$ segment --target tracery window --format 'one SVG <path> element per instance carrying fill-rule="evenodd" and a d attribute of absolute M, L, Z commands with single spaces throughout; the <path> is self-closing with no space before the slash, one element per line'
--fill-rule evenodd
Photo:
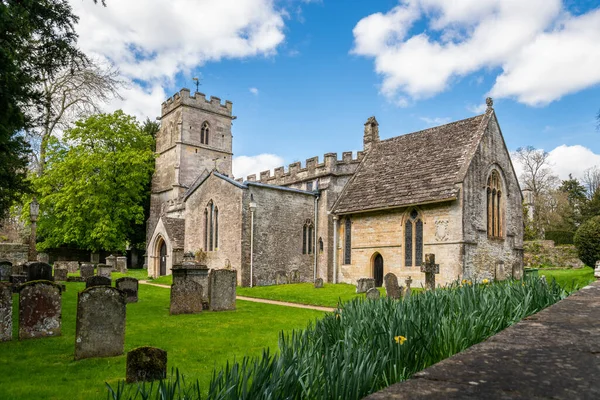
<path fill-rule="evenodd" d="M 504 206 L 504 202 L 502 196 L 502 184 L 500 174 L 494 169 L 489 176 L 487 182 L 486 190 L 487 194 L 487 233 L 489 237 L 499 238 L 503 237 L 503 214 L 502 210 Z"/>
<path fill-rule="evenodd" d="M 421 266 L 423 258 L 423 223 L 418 211 L 413 209 L 405 222 L 404 230 L 405 238 L 405 267 Z"/>
<path fill-rule="evenodd" d="M 205 121 L 202 125 L 201 131 L 200 138 L 201 143 L 204 144 L 208 145 L 209 141 L 209 125 L 207 121 Z"/>
<path fill-rule="evenodd" d="M 215 206 L 212 200 L 207 204 L 204 213 L 204 245 L 205 251 L 212 251 L 218 249 L 219 221 L 219 212 L 218 207 Z"/>
<path fill-rule="evenodd" d="M 345 221 L 344 238 L 345 236 L 344 245 L 344 264 L 349 265 L 347 264 L 351 264 L 351 231 L 352 223 L 350 217 L 346 217 Z"/>
<path fill-rule="evenodd" d="M 314 232 L 314 228 L 313 224 L 311 220 L 307 219 L 303 227 L 303 241 L 302 254 L 313 254 Z"/>

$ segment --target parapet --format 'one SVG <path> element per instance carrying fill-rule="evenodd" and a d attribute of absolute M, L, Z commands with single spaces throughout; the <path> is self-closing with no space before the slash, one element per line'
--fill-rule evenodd
<path fill-rule="evenodd" d="M 221 99 L 213 96 L 207 101 L 205 93 L 196 92 L 194 95 L 190 95 L 190 90 L 186 88 L 182 88 L 179 92 L 175 94 L 162 103 L 161 117 L 165 115 L 181 105 L 186 105 L 219 114 L 227 117 L 234 118 L 232 115 L 232 102 L 228 100 L 223 104 L 221 104 Z"/>
<path fill-rule="evenodd" d="M 268 170 L 260 172 L 259 178 L 259 182 L 276 185 L 287 185 L 328 175 L 345 175 L 354 173 L 355 169 L 364 157 L 364 152 L 359 151 L 354 159 L 352 152 L 344 152 L 341 159 L 337 159 L 337 153 L 326 153 L 323 158 L 323 162 L 319 164 L 319 157 L 312 157 L 306 160 L 304 166 L 298 161 L 288 165 L 287 172 L 283 166 L 274 169 L 273 174 Z M 250 175 L 245 180 L 252 182 L 257 180 L 256 175 Z"/>

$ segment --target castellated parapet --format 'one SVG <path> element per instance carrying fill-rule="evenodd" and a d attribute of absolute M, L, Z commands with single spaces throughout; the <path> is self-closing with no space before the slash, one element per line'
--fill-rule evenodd
<path fill-rule="evenodd" d="M 162 103 L 162 108 L 161 115 L 163 116 L 169 113 L 181 105 L 190 106 L 221 115 L 234 118 L 232 115 L 232 102 L 228 100 L 223 104 L 221 104 L 221 99 L 212 95 L 208 101 L 205 94 L 197 92 L 193 95 L 190 95 L 190 89 L 184 88 Z"/>
<path fill-rule="evenodd" d="M 319 164 L 319 156 L 306 159 L 304 168 L 300 162 L 296 162 L 289 164 L 287 173 L 283 167 L 275 168 L 272 175 L 270 170 L 260 172 L 258 181 L 262 183 L 285 186 L 304 181 L 326 176 L 333 175 L 337 176 L 353 174 L 365 155 L 364 151 L 358 151 L 355 159 L 352 152 L 343 152 L 341 160 L 337 158 L 337 153 L 327 153 L 324 155 L 323 162 Z M 248 181 L 257 181 L 256 175 L 250 175 L 245 179 Z"/>

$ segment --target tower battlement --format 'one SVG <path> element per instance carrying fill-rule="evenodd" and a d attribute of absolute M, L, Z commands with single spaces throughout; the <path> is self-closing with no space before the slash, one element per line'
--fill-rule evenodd
<path fill-rule="evenodd" d="M 258 180 L 255 174 L 247 176 L 245 180 L 250 181 L 258 181 L 262 183 L 277 185 L 287 185 L 329 175 L 341 175 L 352 174 L 365 155 L 364 151 L 358 151 L 355 159 L 352 152 L 342 152 L 342 159 L 338 159 L 337 153 L 326 153 L 323 157 L 323 162 L 320 163 L 318 156 L 307 159 L 303 167 L 301 162 L 295 162 L 288 165 L 287 172 L 283 166 L 274 169 L 273 174 L 268 170 L 260 172 Z"/>
<path fill-rule="evenodd" d="M 228 100 L 225 101 L 225 104 L 221 104 L 221 99 L 217 97 L 212 96 L 207 100 L 205 94 L 197 92 L 193 95 L 190 94 L 190 89 L 184 88 L 162 103 L 161 112 L 161 116 L 164 116 L 173 110 L 182 105 L 190 106 L 232 118 L 232 102 Z"/>

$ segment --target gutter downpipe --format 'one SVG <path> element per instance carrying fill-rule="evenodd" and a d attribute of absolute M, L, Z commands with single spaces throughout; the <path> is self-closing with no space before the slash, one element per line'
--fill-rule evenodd
<path fill-rule="evenodd" d="M 338 283 L 337 280 L 337 266 L 338 244 L 338 221 L 339 217 L 337 215 L 333 215 L 333 226 L 334 224 L 333 230 L 334 228 L 333 237 L 333 282 L 334 284 Z"/>
<path fill-rule="evenodd" d="M 313 278 L 313 282 L 316 281 L 317 277 L 317 273 L 318 251 L 317 244 L 318 238 L 317 240 L 318 233 L 317 235 L 318 229 L 318 203 L 319 197 L 318 193 L 315 199 L 314 205 L 315 227 L 315 231 L 314 229 L 315 235 L 313 240 L 314 244 L 313 246 L 314 252 L 314 265 Z"/>
<path fill-rule="evenodd" d="M 252 196 L 251 195 L 251 200 L 249 206 L 251 213 L 251 227 L 250 248 L 250 287 L 253 287 L 253 240 L 254 234 L 253 236 L 254 228 L 254 212 L 256 208 L 256 204 L 254 201 Z"/>

